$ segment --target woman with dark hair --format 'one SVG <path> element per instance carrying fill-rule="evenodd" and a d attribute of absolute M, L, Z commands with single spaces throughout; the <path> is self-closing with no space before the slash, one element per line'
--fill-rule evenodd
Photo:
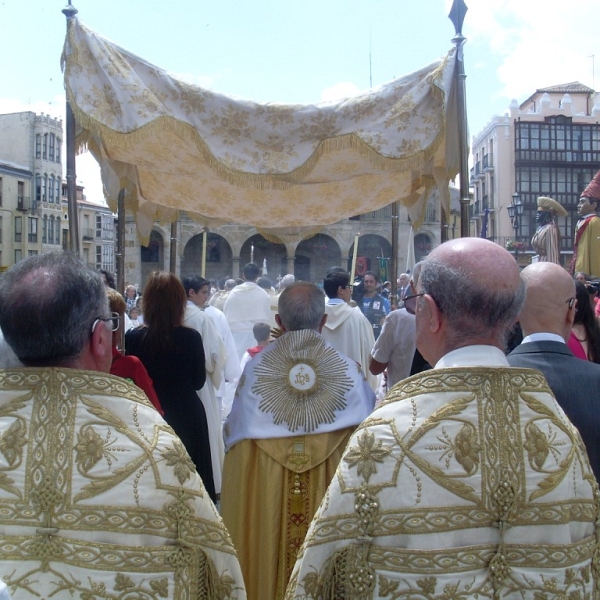
<path fill-rule="evenodd" d="M 595 317 L 589 292 L 587 287 L 579 281 L 575 281 L 577 303 L 574 321 L 568 342 L 568 346 L 576 357 L 598 363 L 600 363 L 600 327 Z"/>
<path fill-rule="evenodd" d="M 183 326 L 186 302 L 185 290 L 179 279 L 171 273 L 155 271 L 148 278 L 143 294 L 144 326 L 128 331 L 125 338 L 126 354 L 139 357 L 153 381 L 166 420 L 180 438 L 203 480 L 206 489 L 212 500 L 216 500 L 206 415 L 204 408 L 196 392 L 202 388 L 206 379 L 204 350 L 201 336 L 196 330 Z"/>

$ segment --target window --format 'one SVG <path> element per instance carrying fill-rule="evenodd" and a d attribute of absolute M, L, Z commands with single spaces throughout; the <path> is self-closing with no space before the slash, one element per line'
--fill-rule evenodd
<path fill-rule="evenodd" d="M 15 263 L 16 263 L 22 260 L 22 252 L 20 249 L 16 249 L 18 250 L 15 250 Z"/>
<path fill-rule="evenodd" d="M 3 237 L 3 218 L 4 217 L 0 216 L 0 243 L 2 243 Z"/>
<path fill-rule="evenodd" d="M 38 239 L 38 219 L 33 217 L 28 217 L 28 242 L 33 243 L 37 243 Z"/>
<path fill-rule="evenodd" d="M 22 240 L 22 217 L 15 217 L 14 224 L 14 241 L 17 242 L 21 242 Z"/>
<path fill-rule="evenodd" d="M 24 191 L 24 182 L 18 181 L 17 186 L 17 202 L 19 207 L 27 209 L 28 207 L 29 201 L 25 202 Z"/>
<path fill-rule="evenodd" d="M 54 242 L 54 217 L 50 216 L 48 224 L 48 244 L 53 244 Z"/>
<path fill-rule="evenodd" d="M 47 238 L 48 220 L 47 215 L 43 215 L 42 220 L 42 243 L 47 243 Z"/>
<path fill-rule="evenodd" d="M 49 202 L 52 203 L 54 202 L 55 182 L 55 180 L 54 175 L 51 175 L 49 179 L 49 190 L 48 188 L 49 196 Z"/>
<path fill-rule="evenodd" d="M 61 184 L 61 180 L 59 176 L 57 176 L 56 181 L 56 202 L 60 204 L 61 198 L 61 192 L 62 188 Z"/>
<path fill-rule="evenodd" d="M 41 134 L 36 134 L 36 158 L 41 158 Z"/>
<path fill-rule="evenodd" d="M 49 139 L 49 160 L 54 162 L 55 158 L 55 141 L 56 137 L 55 134 L 50 134 Z"/>
<path fill-rule="evenodd" d="M 28 256 L 34 256 L 38 254 L 38 251 L 36 250 L 28 250 Z"/>
<path fill-rule="evenodd" d="M 60 217 L 56 217 L 55 222 L 55 243 L 60 245 L 61 241 L 60 236 L 61 225 L 61 221 Z"/>
<path fill-rule="evenodd" d="M 48 179 L 48 175 L 44 174 L 42 181 L 42 201 L 45 202 L 47 201 L 47 193 Z"/>
<path fill-rule="evenodd" d="M 96 249 L 96 269 L 102 269 L 102 246 L 97 244 Z"/>
<path fill-rule="evenodd" d="M 56 162 L 59 163 L 61 162 L 61 147 L 62 143 L 60 138 L 56 138 Z"/>
<path fill-rule="evenodd" d="M 48 135 L 46 132 L 43 137 L 42 156 L 43 159 L 47 159 L 48 153 Z"/>
<path fill-rule="evenodd" d="M 96 238 L 102 238 L 102 216 L 100 215 L 96 215 Z"/>
<path fill-rule="evenodd" d="M 35 186 L 36 184 L 36 192 L 35 199 L 36 197 L 36 202 L 41 202 L 41 176 L 38 172 L 38 174 L 36 174 Z"/>
<path fill-rule="evenodd" d="M 0 176 L 0 206 L 2 206 L 2 194 L 3 188 L 2 179 Z"/>

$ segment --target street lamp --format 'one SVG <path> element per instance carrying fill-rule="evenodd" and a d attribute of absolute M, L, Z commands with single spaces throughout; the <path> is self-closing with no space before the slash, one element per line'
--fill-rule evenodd
<path fill-rule="evenodd" d="M 524 212 L 524 206 L 521 201 L 520 194 L 516 191 L 512 196 L 512 203 L 507 208 L 511 224 L 515 232 L 515 242 L 512 244 L 515 251 L 515 259 L 518 263 L 518 252 L 521 244 L 520 239 L 521 220 Z"/>

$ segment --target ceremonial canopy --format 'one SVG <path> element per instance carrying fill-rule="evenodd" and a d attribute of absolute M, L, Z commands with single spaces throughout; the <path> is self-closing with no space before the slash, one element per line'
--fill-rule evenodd
<path fill-rule="evenodd" d="M 114 211 L 119 191 L 124 189 L 126 205 L 136 215 L 139 232 L 147 240 L 154 220 L 171 220 L 182 209 L 210 228 L 225 222 L 251 225 L 267 234 L 304 236 L 340 219 L 375 210 L 397 200 L 408 206 L 412 221 L 418 225 L 424 216 L 426 196 L 437 185 L 443 203 L 448 207 L 448 183 L 459 169 L 459 140 L 454 78 L 456 51 L 416 72 L 346 100 L 308 105 L 262 104 L 225 96 L 184 82 L 92 32 L 74 18 L 70 20 L 63 58 L 67 98 L 76 117 L 78 147 L 87 147 L 100 164 L 107 201 Z"/>

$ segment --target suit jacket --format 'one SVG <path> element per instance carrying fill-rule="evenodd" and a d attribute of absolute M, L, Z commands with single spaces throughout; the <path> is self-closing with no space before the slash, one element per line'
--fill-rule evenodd
<path fill-rule="evenodd" d="M 600 365 L 575 357 L 565 343 L 553 341 L 537 341 L 519 345 L 507 357 L 511 366 L 537 369 L 543 373 L 557 401 L 572 422 L 578 429 L 585 444 L 592 469 L 597 479 L 600 480 Z"/>

